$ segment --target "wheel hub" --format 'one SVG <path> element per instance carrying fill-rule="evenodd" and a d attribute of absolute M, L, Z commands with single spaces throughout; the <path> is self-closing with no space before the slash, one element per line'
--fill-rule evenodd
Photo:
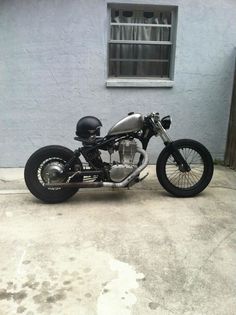
<path fill-rule="evenodd" d="M 51 161 L 53 162 L 50 162 L 43 167 L 41 172 L 41 176 L 44 182 L 49 183 L 56 183 L 63 182 L 63 181 L 65 178 L 64 174 L 63 176 L 64 165 L 60 162 L 56 161 Z"/>
<path fill-rule="evenodd" d="M 186 167 L 182 164 L 178 166 L 180 167 L 179 168 L 180 172 L 185 173 L 186 172 L 190 172 L 191 170 L 192 169 L 188 166 L 187 170 Z"/>

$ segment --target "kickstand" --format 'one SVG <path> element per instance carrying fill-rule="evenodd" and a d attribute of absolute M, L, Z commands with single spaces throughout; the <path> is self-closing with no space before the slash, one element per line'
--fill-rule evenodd
<path fill-rule="evenodd" d="M 144 180 L 149 174 L 148 172 L 147 174 L 146 174 L 141 178 L 139 178 L 139 182 Z"/>
<path fill-rule="evenodd" d="M 127 187 L 129 190 L 130 188 L 130 187 L 138 183 L 146 178 L 149 174 L 148 172 L 146 175 L 145 175 L 141 178 L 136 178 L 132 181 L 131 181 Z"/>

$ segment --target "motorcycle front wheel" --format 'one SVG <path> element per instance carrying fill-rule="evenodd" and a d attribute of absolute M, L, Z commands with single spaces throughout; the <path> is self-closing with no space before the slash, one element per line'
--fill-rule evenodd
<path fill-rule="evenodd" d="M 189 170 L 187 172 L 183 165 L 179 165 L 174 158 L 173 146 L 166 146 L 161 153 L 158 158 L 156 166 L 156 173 L 159 181 L 165 190 L 177 197 L 191 197 L 197 195 L 207 187 L 211 180 L 213 175 L 213 161 L 210 153 L 202 144 L 196 141 L 188 139 L 182 139 L 174 142 L 174 146 L 181 154 L 189 166 Z"/>
<path fill-rule="evenodd" d="M 46 203 L 57 203 L 62 202 L 73 196 L 78 190 L 78 188 L 49 188 L 44 185 L 50 183 L 55 183 L 66 182 L 69 177 L 63 174 L 64 165 L 73 157 L 73 152 L 67 148 L 60 146 L 52 145 L 41 148 L 31 155 L 26 164 L 24 172 L 24 176 L 26 185 L 32 194 L 37 198 L 42 201 Z M 82 171 L 82 163 L 78 160 L 77 164 L 79 164 Z M 81 178 L 77 178 L 78 181 L 84 180 Z"/>

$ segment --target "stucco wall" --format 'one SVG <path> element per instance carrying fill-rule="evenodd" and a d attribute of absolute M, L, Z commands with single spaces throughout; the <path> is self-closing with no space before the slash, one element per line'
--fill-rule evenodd
<path fill-rule="evenodd" d="M 175 71 L 175 83 L 173 88 L 106 88 L 105 83 L 107 72 L 107 31 L 108 25 L 107 2 L 103 0 L 20 0 L 0 0 L 0 166 L 23 166 L 29 155 L 39 147 L 49 144 L 58 144 L 65 145 L 73 149 L 78 145 L 73 139 L 76 121 L 82 116 L 90 114 L 97 116 L 102 120 L 104 127 L 102 133 L 105 134 L 110 126 L 130 111 L 145 113 L 158 110 L 162 115 L 171 114 L 173 119 L 170 135 L 175 139 L 186 137 L 199 140 L 207 146 L 215 158 L 223 157 L 226 139 L 232 84 L 234 60 L 234 48 L 236 41 L 236 0 L 182 0 L 142 1 L 141 3 L 173 5 L 178 5 L 178 17 Z M 154 139 L 149 150 L 152 162 L 155 162 L 160 147 Z M 138 0 L 128 3 L 140 3 Z"/>

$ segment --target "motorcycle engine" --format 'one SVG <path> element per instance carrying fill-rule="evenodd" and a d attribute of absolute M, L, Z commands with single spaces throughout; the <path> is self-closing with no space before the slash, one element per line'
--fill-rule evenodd
<path fill-rule="evenodd" d="M 136 165 L 133 164 L 135 153 L 136 155 L 137 149 L 137 145 L 135 141 L 136 140 L 121 140 L 119 144 L 118 151 L 119 153 L 120 163 L 116 163 L 111 167 L 110 172 L 110 177 L 112 181 L 116 182 L 120 182 L 133 172 L 136 168 Z"/>

